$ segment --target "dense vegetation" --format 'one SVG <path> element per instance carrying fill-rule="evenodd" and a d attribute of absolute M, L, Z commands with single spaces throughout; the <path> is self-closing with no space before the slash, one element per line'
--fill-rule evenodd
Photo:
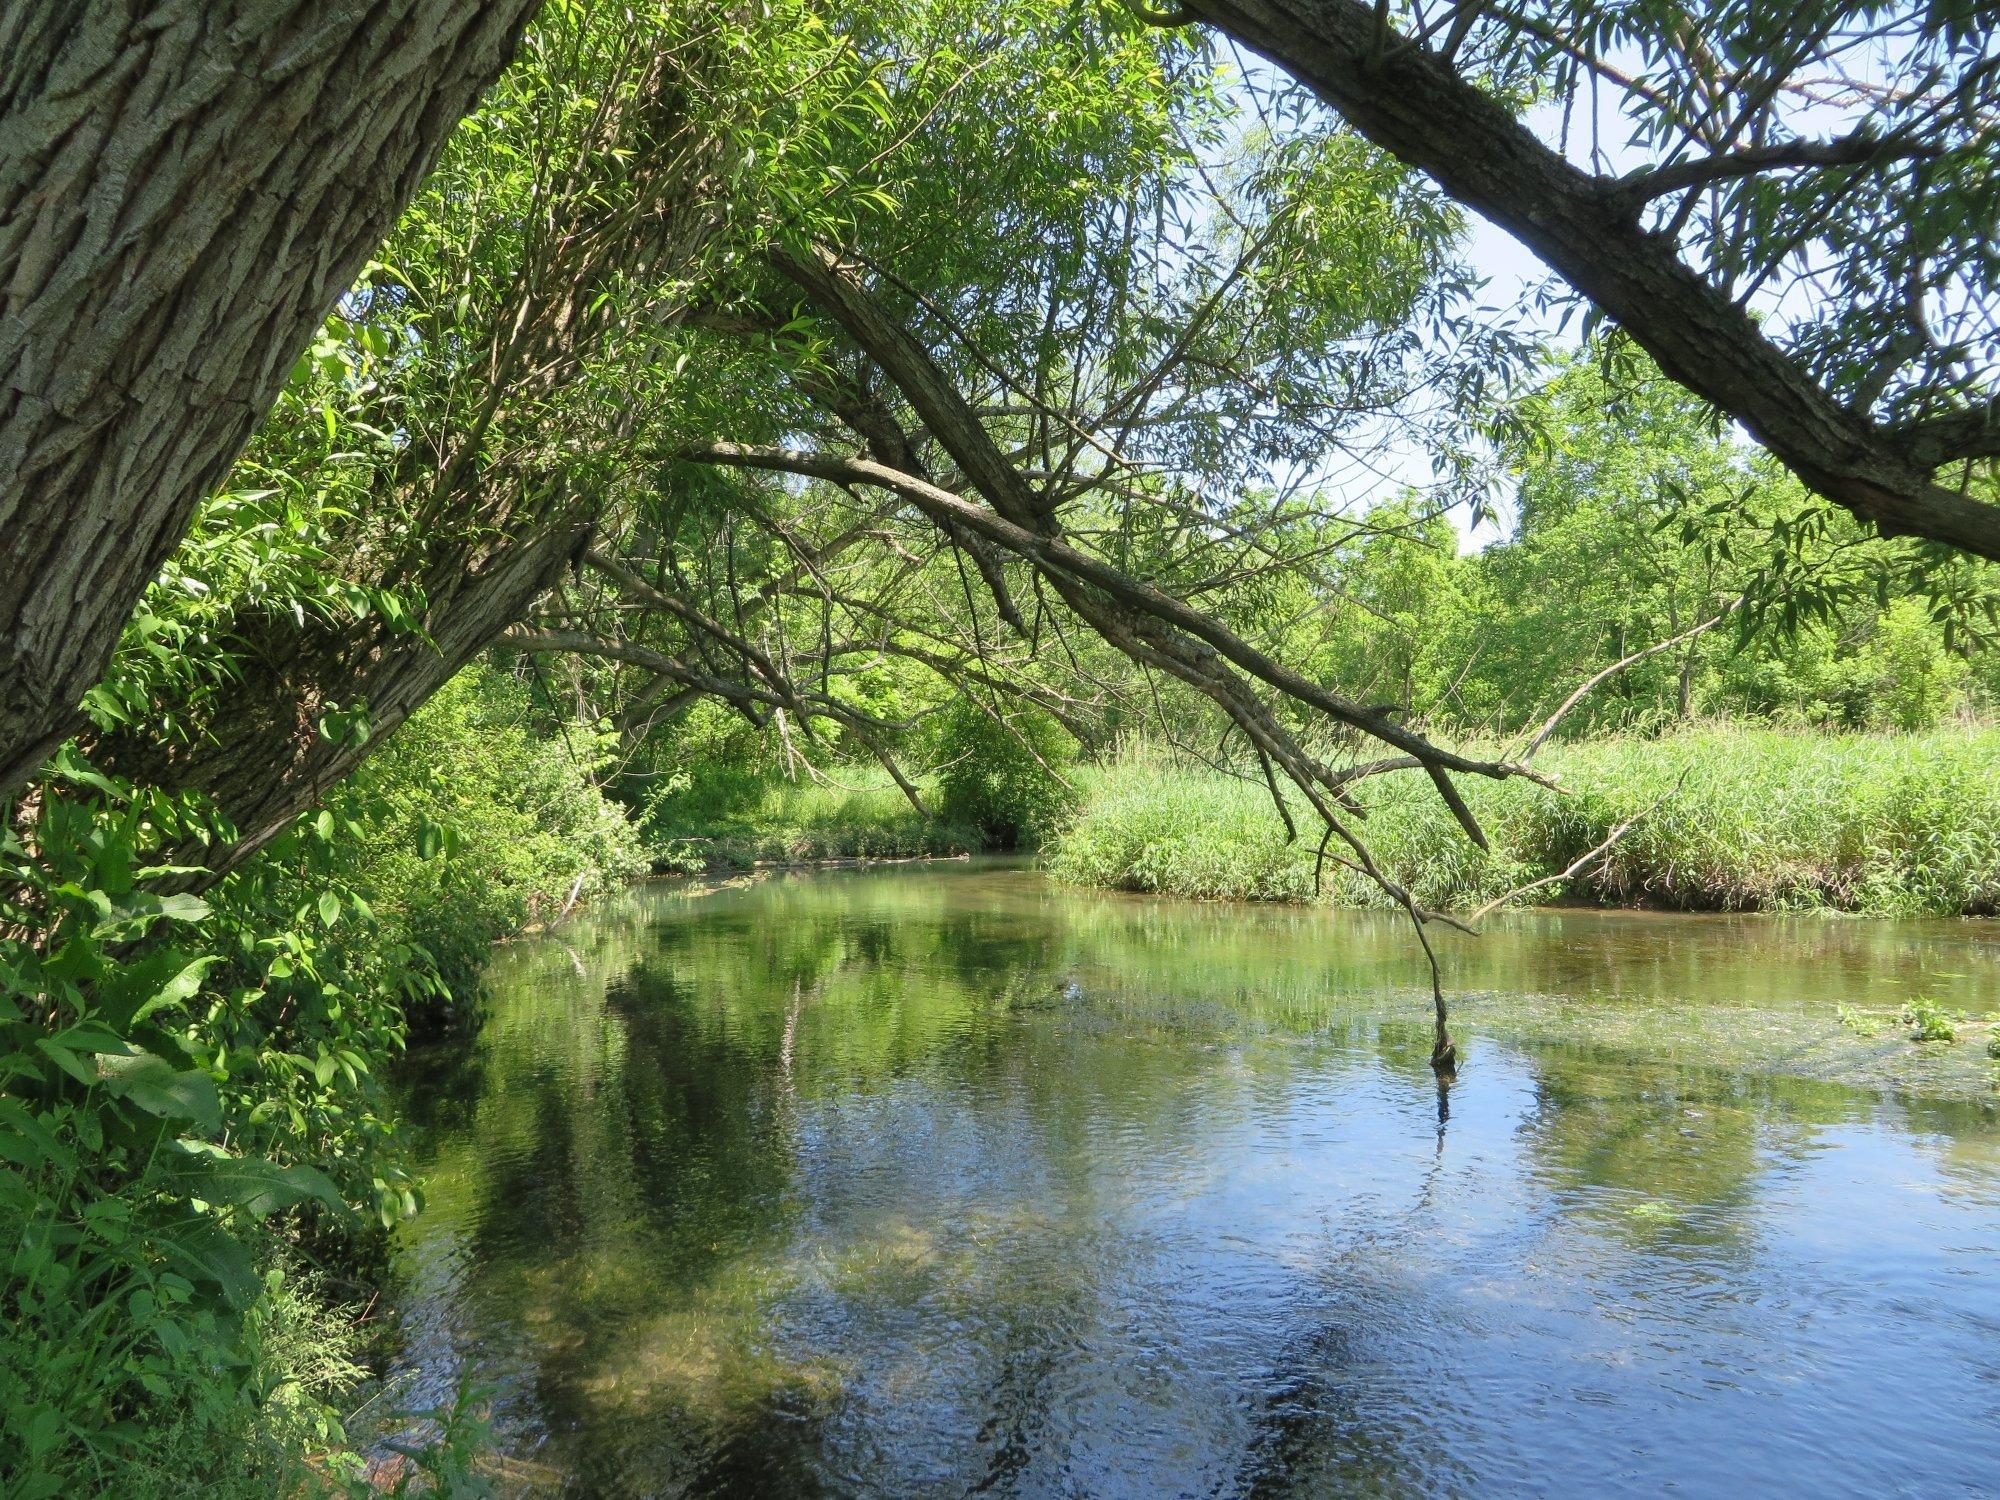
<path fill-rule="evenodd" d="M 1491 852 L 1470 847 L 1436 803 L 1408 783 L 1386 783 L 1369 804 L 1371 841 L 1384 865 L 1428 906 L 1464 912 L 1500 901 L 1572 901 L 1694 910 L 1831 910 L 1885 914 L 1991 914 L 2000 910 L 2000 735 L 1989 728 L 1917 736 L 1832 734 L 1709 724 L 1653 739 L 1625 737 L 1565 744 L 1542 762 L 1567 791 L 1518 780 L 1476 790 L 1474 806 L 1494 840 Z M 1081 816 L 1061 836 L 1050 856 L 1056 874 L 1086 884 L 1213 898 L 1380 904 L 1380 889 L 1336 867 L 1318 871 L 1312 847 L 1284 840 L 1262 788 L 1202 768 L 1127 761 L 1092 776 Z"/>
<path fill-rule="evenodd" d="M 200 896 L 186 892 L 186 853 L 226 837 L 211 806 L 105 778 L 72 750 L 50 767 L 31 845 L 17 835 L 6 845 L 4 1063 L 7 1175 L 0 1196 L 0 1242 L 11 1247 L 9 1317 L 0 1394 L 17 1494 L 61 1494 L 59 1475 L 82 1474 L 103 1493 L 183 1495 L 196 1473 L 203 1493 L 263 1495 L 360 1475 L 341 1463 L 340 1393 L 353 1386 L 363 1345 L 338 1285 L 371 1259 L 380 1230 L 416 1208 L 419 1186 L 404 1172 L 380 1077 L 418 1024 L 460 1013 L 490 941 L 644 866 L 629 823 L 557 737 L 543 737 L 513 682 L 478 673 L 453 684 L 320 810 Z"/>
<path fill-rule="evenodd" d="M 1955 9 L 1820 5 L 1776 25 L 1758 9 L 1656 0 L 1623 10 L 1335 5 L 1266 35 L 1244 7 L 895 0 L 839 7 L 496 5 L 434 36 L 281 0 L 225 25 L 142 26 L 68 6 L 0 80 L 0 116 L 37 146 L 0 170 L 4 484 L 0 636 L 0 1245 L 0 1487 L 29 1497 L 469 1487 L 470 1401 L 433 1423 L 435 1442 L 369 1478 L 339 1415 L 365 1351 L 352 1314 L 388 1225 L 417 1206 L 380 1079 L 412 1032 L 467 1022 L 487 948 L 649 867 L 1045 846 L 1074 878 L 1188 892 L 1385 900 L 1423 923 L 1520 888 L 1691 905 L 1986 911 L 1996 900 L 1991 732 L 1961 733 L 2000 696 L 1991 326 L 1997 208 L 1991 37 Z M 1469 254 L 1468 204 L 1515 225 L 1568 282 L 1584 326 L 1491 310 Z M 1573 108 L 1616 79 L 1642 162 L 1615 176 L 1569 136 Z M 1464 157 L 1523 169 L 1465 179 L 1394 98 L 1458 118 Z M 151 82 L 127 102 L 111 55 Z M 1231 35 L 1290 71 L 1244 66 Z"/>

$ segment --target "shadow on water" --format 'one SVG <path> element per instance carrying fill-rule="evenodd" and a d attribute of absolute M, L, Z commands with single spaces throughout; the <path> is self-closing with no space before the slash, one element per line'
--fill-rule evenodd
<path fill-rule="evenodd" d="M 1568 916 L 1518 919 L 1455 959 L 1461 985 L 1487 992 L 1462 1024 L 1469 1062 L 1448 1090 L 1431 1075 L 1417 964 L 1393 924 L 1362 916 L 1128 901 L 1054 890 L 1028 871 L 948 866 L 764 882 L 691 898 L 657 888 L 499 955 L 479 1036 L 416 1060 L 407 1096 L 429 1207 L 400 1241 L 401 1372 L 419 1406 L 468 1374 L 494 1386 L 498 1430 L 552 1492 L 595 1495 L 1351 1495 L 1987 1488 L 1999 1475 L 2000 1131 L 1985 1101 L 1842 1082 L 1834 1004 L 1889 1004 L 1914 975 L 1953 1004 L 2000 992 L 2000 955 L 1989 927 Z"/>

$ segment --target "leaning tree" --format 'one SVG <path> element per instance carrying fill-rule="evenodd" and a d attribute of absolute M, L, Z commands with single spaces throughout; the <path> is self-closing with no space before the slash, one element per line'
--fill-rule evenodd
<path fill-rule="evenodd" d="M 1327 551 L 1371 524 L 1359 511 L 1341 515 L 1328 466 L 1365 466 L 1399 443 L 1431 443 L 1445 504 L 1494 370 L 1516 353 L 1504 338 L 1432 339 L 1427 332 L 1470 293 L 1451 251 L 1458 215 L 1403 168 L 1342 130 L 1294 143 L 1251 129 L 1210 68 L 1106 13 L 1112 24 L 1078 39 L 1057 13 L 1040 30 L 1015 16 L 971 55 L 901 36 L 880 65 L 895 151 L 866 138 L 853 149 L 892 206 L 836 225 L 780 221 L 685 318 L 685 337 L 762 353 L 763 378 L 684 418 L 687 440 L 664 459 L 779 481 L 742 490 L 740 528 L 777 538 L 788 557 L 745 582 L 732 539 L 690 547 L 684 498 L 705 482 L 666 464 L 656 505 L 634 505 L 584 561 L 604 585 L 549 601 L 508 642 L 532 651 L 588 654 L 647 674 L 634 709 L 706 693 L 775 728 L 829 722 L 909 784 L 890 753 L 897 730 L 838 689 L 846 660 L 888 656 L 924 662 L 969 695 L 1011 690 L 1058 716 L 1072 705 L 1033 660 L 1093 639 L 1215 722 L 1272 796 L 1276 814 L 1426 923 L 1437 919 L 1376 862 L 1362 835 L 1364 782 L 1398 770 L 1428 777 L 1475 842 L 1485 837 L 1453 777 L 1533 775 L 1521 764 L 1452 750 L 1382 706 L 1293 663 L 1267 620 L 1228 617 L 1228 594 L 1264 573 L 1314 571 L 1308 533 Z M 856 586 L 829 563 L 862 535 L 886 542 L 894 587 Z M 945 630 L 924 587 L 959 562 L 966 629 Z M 1003 103 L 1026 96 L 1045 106 L 1031 140 Z M 747 357 L 692 355 L 741 372 Z M 1439 993 L 1439 1061 L 1450 1062 Z"/>
<path fill-rule="evenodd" d="M 12 797 L 78 723 L 76 704 L 102 675 L 131 609 L 275 401 L 288 372 L 418 189 L 454 128 L 513 55 L 539 0 L 160 0 L 143 6 L 50 0 L 0 10 L 0 802 Z"/>

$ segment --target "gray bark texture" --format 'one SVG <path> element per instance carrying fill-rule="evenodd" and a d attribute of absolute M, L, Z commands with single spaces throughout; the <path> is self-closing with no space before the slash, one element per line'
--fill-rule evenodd
<path fill-rule="evenodd" d="M 132 606 L 268 410 L 317 327 L 389 231 L 457 123 L 510 60 L 536 0 L 15 0 L 0 7 L 0 802 L 13 796 L 77 723 L 76 703 L 102 675 Z"/>

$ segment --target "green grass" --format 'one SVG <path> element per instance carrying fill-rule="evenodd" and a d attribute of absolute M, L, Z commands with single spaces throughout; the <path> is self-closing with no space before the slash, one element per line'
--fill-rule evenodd
<path fill-rule="evenodd" d="M 1423 778 L 1387 777 L 1365 787 L 1365 837 L 1381 863 L 1431 907 L 1469 909 L 1566 866 L 1629 817 L 1644 814 L 1607 856 L 1578 878 L 1533 892 L 1529 900 L 1721 910 L 1834 910 L 1883 914 L 1990 914 L 2000 909 L 2000 730 L 1986 728 L 1915 735 L 1846 735 L 1717 725 L 1653 740 L 1617 739 L 1548 748 L 1536 764 L 1569 789 L 1563 794 L 1524 781 L 1460 780 L 1494 847 L 1488 855 L 1470 845 Z M 1204 898 L 1313 901 L 1315 834 L 1288 844 L 1264 786 L 1199 768 L 1134 758 L 1082 774 L 1082 810 L 1049 854 L 1052 872 L 1073 883 Z M 1317 898 L 1344 904 L 1382 905 L 1385 897 L 1367 881 L 1329 865 Z"/>
<path fill-rule="evenodd" d="M 830 860 L 910 858 L 964 854 L 981 847 L 977 830 L 920 816 L 882 770 L 846 765 L 833 773 L 840 785 L 779 778 L 712 767 L 699 768 L 685 787 L 657 801 L 647 814 L 645 832 L 660 867 L 675 869 L 744 869 L 760 864 L 791 864 Z"/>

